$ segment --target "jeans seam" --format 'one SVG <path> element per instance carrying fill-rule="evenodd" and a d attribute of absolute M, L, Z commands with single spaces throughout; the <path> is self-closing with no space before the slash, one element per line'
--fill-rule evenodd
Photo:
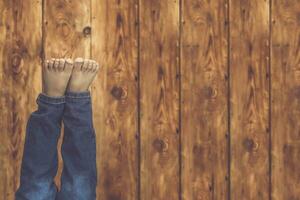
<path fill-rule="evenodd" d="M 43 100 L 39 98 L 38 101 L 49 104 L 55 104 L 56 105 L 63 104 L 66 102 L 51 102 L 44 100 Z"/>
<path fill-rule="evenodd" d="M 65 94 L 66 98 L 75 99 L 90 98 L 90 91 L 76 92 L 68 92 L 68 90 Z"/>
<path fill-rule="evenodd" d="M 79 98 L 86 98 L 87 99 L 91 97 L 87 96 L 77 97 L 71 96 L 66 96 L 66 98 L 70 98 L 72 99 L 76 98 L 74 99 Z"/>
<path fill-rule="evenodd" d="M 52 97 L 47 95 L 43 93 L 41 93 L 37 96 L 39 97 L 35 100 L 38 102 L 41 102 L 49 104 L 53 104 L 57 105 L 60 104 L 64 104 L 65 102 L 65 96 L 56 97 Z"/>

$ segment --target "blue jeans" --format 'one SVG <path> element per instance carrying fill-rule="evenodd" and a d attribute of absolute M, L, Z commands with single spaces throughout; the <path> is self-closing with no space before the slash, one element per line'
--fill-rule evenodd
<path fill-rule="evenodd" d="M 92 118 L 92 108 L 90 91 L 77 93 L 67 92 L 63 97 L 50 97 L 40 93 L 37 99 L 38 109 L 30 115 L 27 123 L 23 157 L 22 160 L 20 181 L 20 185 L 15 194 L 16 200 L 96 200 L 97 173 L 96 164 L 96 152 L 95 133 Z M 62 121 L 64 124 L 64 135 L 61 152 L 64 163 L 61 179 L 61 189 L 59 192 L 54 182 L 58 167 L 57 143 L 61 130 Z"/>

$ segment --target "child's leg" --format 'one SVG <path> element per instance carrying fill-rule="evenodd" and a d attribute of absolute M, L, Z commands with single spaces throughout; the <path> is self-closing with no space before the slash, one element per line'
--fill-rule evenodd
<path fill-rule="evenodd" d="M 54 199 L 56 194 L 56 187 L 53 181 L 57 171 L 57 141 L 59 137 L 61 126 L 61 122 L 65 101 L 65 97 L 55 98 L 50 97 L 40 94 L 37 100 L 38 106 L 38 110 L 32 113 L 29 118 L 26 129 L 25 143 L 22 161 L 20 185 L 16 193 L 16 200 L 32 199 L 37 200 L 41 199 L 46 200 Z"/>
<path fill-rule="evenodd" d="M 79 60 L 75 61 L 74 68 L 66 96 L 66 103 L 63 116 L 64 128 L 65 126 L 62 148 L 62 154 L 64 165 L 61 182 L 61 189 L 57 196 L 56 200 L 64 200 L 68 199 L 81 200 L 96 200 L 97 171 L 96 166 L 96 153 L 95 132 L 93 127 L 91 97 L 88 88 L 95 76 L 98 70 L 98 66 L 95 62 Z"/>
<path fill-rule="evenodd" d="M 47 62 L 43 67 L 43 93 L 39 94 L 37 99 L 38 109 L 30 115 L 27 125 L 26 130 L 24 150 L 22 161 L 21 170 L 20 185 L 15 194 L 16 200 L 51 200 L 55 199 L 57 190 L 53 180 L 57 171 L 57 143 L 61 128 L 61 124 L 65 102 L 65 98 L 64 94 L 69 80 L 73 65 L 71 64 L 66 64 L 62 59 L 57 61 Z"/>
<path fill-rule="evenodd" d="M 63 119 L 65 129 L 62 147 L 62 154 L 64 165 L 61 181 L 61 189 L 57 196 L 58 200 L 72 199 L 81 200 L 96 200 L 96 194 L 97 175 L 96 168 L 96 153 L 95 134 L 92 121 L 92 117 L 91 100 L 89 92 L 84 92 L 80 93 L 66 93 L 66 104 Z"/>

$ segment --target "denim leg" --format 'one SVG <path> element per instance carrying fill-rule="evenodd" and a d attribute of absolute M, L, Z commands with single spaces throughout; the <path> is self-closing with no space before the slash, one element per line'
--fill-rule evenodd
<path fill-rule="evenodd" d="M 75 200 L 96 200 L 97 171 L 96 166 L 96 153 L 95 132 L 93 127 L 92 114 L 92 109 L 90 91 L 77 93 L 67 92 L 66 95 L 66 103 L 63 116 L 64 128 L 64 136 L 62 146 L 62 157 L 64 162 L 64 166 L 61 179 L 61 189 L 57 195 L 57 200 L 66 200 L 70 199 Z"/>
<path fill-rule="evenodd" d="M 36 101 L 38 105 L 38 109 L 30 115 L 27 123 L 26 130 L 24 149 L 21 166 L 20 185 L 15 194 L 15 200 L 54 200 L 57 192 L 57 188 L 53 180 L 57 172 L 57 167 L 58 163 L 57 156 L 57 144 L 60 134 L 62 117 L 65 103 L 65 97 L 50 97 L 40 93 Z"/>

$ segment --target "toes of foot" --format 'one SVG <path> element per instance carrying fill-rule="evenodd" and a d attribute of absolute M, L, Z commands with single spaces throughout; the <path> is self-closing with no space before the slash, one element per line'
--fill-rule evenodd
<path fill-rule="evenodd" d="M 88 72 L 89 68 L 89 60 L 88 59 L 84 59 L 84 61 L 82 67 L 82 71 L 84 72 Z"/>
<path fill-rule="evenodd" d="M 49 62 L 49 60 L 45 60 L 43 64 L 43 68 L 47 70 L 48 70 Z"/>
<path fill-rule="evenodd" d="M 100 68 L 100 66 L 97 62 L 96 64 L 96 72 L 98 72 Z"/>
<path fill-rule="evenodd" d="M 50 59 L 49 61 L 48 59 L 48 67 L 47 65 L 48 70 L 53 70 L 54 64 L 54 59 Z"/>
<path fill-rule="evenodd" d="M 54 59 L 54 64 L 52 69 L 54 70 L 52 71 L 58 71 L 59 69 L 58 70 L 59 66 L 59 61 L 60 63 L 59 59 Z"/>
<path fill-rule="evenodd" d="M 94 61 L 92 60 L 88 60 L 89 64 L 88 65 L 88 72 L 93 72 L 93 65 Z"/>
<path fill-rule="evenodd" d="M 85 59 L 79 57 L 74 60 L 74 62 L 73 63 L 72 59 L 51 59 L 49 62 L 48 67 L 53 66 L 53 69 L 58 71 L 65 70 L 69 68 L 72 69 L 74 68 L 75 71 L 87 72 L 91 72 L 94 73 L 98 71 L 100 67 L 98 63 L 95 60 Z"/>
<path fill-rule="evenodd" d="M 72 59 L 69 59 L 69 58 L 65 60 L 65 70 L 67 70 L 72 69 L 73 65 L 73 63 Z"/>
<path fill-rule="evenodd" d="M 82 58 L 76 58 L 74 62 L 74 66 L 76 70 L 81 70 L 84 62 L 84 59 Z"/>
<path fill-rule="evenodd" d="M 97 65 L 96 61 L 93 61 L 93 68 L 92 72 L 96 72 L 97 70 Z"/>
<path fill-rule="evenodd" d="M 85 60 L 84 59 L 80 57 L 79 57 L 75 59 L 75 63 L 79 63 L 77 62 L 81 63 Z"/>
<path fill-rule="evenodd" d="M 65 59 L 59 59 L 58 71 L 63 71 L 65 66 Z"/>

